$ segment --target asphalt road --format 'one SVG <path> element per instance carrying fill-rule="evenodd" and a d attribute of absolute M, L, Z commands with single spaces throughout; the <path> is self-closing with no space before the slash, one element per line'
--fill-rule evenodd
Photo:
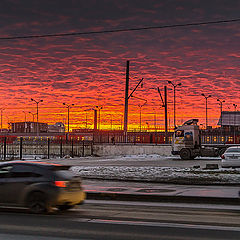
<path fill-rule="evenodd" d="M 236 206 L 208 205 L 184 204 L 156 203 L 152 203 L 97 201 L 87 201 L 85 204 L 65 213 L 60 212 L 56 212 L 46 215 L 40 215 L 28 214 L 24 209 L 0 209 L 0 239 L 10 240 L 21 239 L 27 240 L 38 239 L 42 240 L 69 239 L 126 239 L 149 240 L 156 239 L 160 240 L 177 239 L 181 240 L 214 239 L 240 239 L 240 207 Z"/>

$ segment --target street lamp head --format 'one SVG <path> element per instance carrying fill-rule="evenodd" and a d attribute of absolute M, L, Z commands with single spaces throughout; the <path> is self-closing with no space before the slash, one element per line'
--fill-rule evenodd
<path fill-rule="evenodd" d="M 66 105 L 66 103 L 63 103 L 63 105 Z"/>
<path fill-rule="evenodd" d="M 204 93 L 200 94 L 205 97 L 205 94 Z"/>
<path fill-rule="evenodd" d="M 180 86 L 183 84 L 179 83 L 176 85 Z"/>
<path fill-rule="evenodd" d="M 43 100 L 40 100 L 40 102 L 43 102 Z"/>
<path fill-rule="evenodd" d="M 168 83 L 171 84 L 173 82 L 169 80 L 168 79 Z"/>
<path fill-rule="evenodd" d="M 32 99 L 31 97 L 31 101 L 34 101 L 33 97 Z"/>

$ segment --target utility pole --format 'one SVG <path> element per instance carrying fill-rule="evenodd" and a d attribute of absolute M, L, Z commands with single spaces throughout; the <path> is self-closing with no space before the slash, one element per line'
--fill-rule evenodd
<path fill-rule="evenodd" d="M 164 101 L 161 93 L 161 92 L 159 88 L 159 86 L 157 89 L 162 102 L 162 107 L 164 107 L 165 111 L 165 143 L 168 143 L 168 116 L 167 101 L 167 86 L 164 86 Z"/>
<path fill-rule="evenodd" d="M 70 107 L 74 106 L 74 104 L 69 104 L 63 103 L 63 105 L 65 105 L 68 110 L 68 130 L 67 135 L 68 133 L 67 138 L 68 141 L 69 131 L 69 127 L 70 123 L 69 125 L 70 119 L 69 121 L 70 117 Z"/>
<path fill-rule="evenodd" d="M 102 108 L 102 106 L 96 106 L 96 110 L 97 108 L 99 113 L 98 114 L 98 130 L 100 130 L 100 125 L 101 121 L 100 116 L 100 112 Z"/>
<path fill-rule="evenodd" d="M 165 143 L 168 143 L 168 117 L 167 113 L 168 115 L 167 102 L 167 86 L 164 86 L 164 95 L 165 99 L 164 103 L 165 113 Z"/>
<path fill-rule="evenodd" d="M 128 102 L 129 96 L 128 98 L 129 86 L 129 61 L 127 61 L 126 64 L 126 77 L 125 94 L 125 100 L 124 117 L 124 132 L 125 142 L 127 142 L 127 138 L 128 122 Z"/>
<path fill-rule="evenodd" d="M 98 123 L 97 116 L 97 109 L 93 109 L 94 111 L 94 133 L 96 133 L 97 129 L 97 121 Z"/>
<path fill-rule="evenodd" d="M 3 113 L 2 115 L 4 109 L 2 107 L 1 110 L 1 133 L 2 131 L 2 124 L 3 120 L 2 122 L 3 117 Z"/>
<path fill-rule="evenodd" d="M 128 95 L 129 89 L 129 61 L 127 61 L 126 72 L 126 77 L 125 94 L 125 101 L 124 118 L 124 130 L 125 142 L 127 142 L 127 138 L 128 122 L 128 101 L 132 95 L 136 90 L 141 83 L 142 83 L 143 79 L 143 78 L 141 79 L 133 90 L 130 95 Z"/>
<path fill-rule="evenodd" d="M 176 126 L 176 113 L 175 115 L 176 109 L 176 88 L 177 86 L 181 86 L 181 83 L 175 84 L 174 85 L 172 81 L 168 81 L 168 83 L 172 85 L 174 89 L 174 129 Z"/>
<path fill-rule="evenodd" d="M 1 133 L 2 131 L 2 117 L 3 113 L 2 115 L 4 109 L 2 107 L 1 109 Z"/>
<path fill-rule="evenodd" d="M 211 97 L 211 95 L 206 96 L 203 92 L 201 95 L 205 98 L 206 102 L 206 128 L 207 130 L 208 122 L 207 109 L 208 109 L 207 100 L 207 99 Z"/>

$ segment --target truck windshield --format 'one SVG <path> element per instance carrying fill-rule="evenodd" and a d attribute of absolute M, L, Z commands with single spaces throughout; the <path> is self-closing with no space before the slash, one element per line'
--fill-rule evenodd
<path fill-rule="evenodd" d="M 184 137 L 184 131 L 182 130 L 178 130 L 175 132 L 175 136 L 178 137 Z"/>

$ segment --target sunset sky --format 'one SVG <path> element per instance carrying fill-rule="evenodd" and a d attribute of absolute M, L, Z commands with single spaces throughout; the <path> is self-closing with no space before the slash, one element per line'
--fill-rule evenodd
<path fill-rule="evenodd" d="M 223 110 L 234 111 L 233 103 L 240 107 L 240 21 L 236 22 L 206 25 L 98 34 L 57 37 L 3 40 L 4 37 L 10 37 L 109 30 L 203 22 L 234 19 L 240 18 L 240 1 L 218 0 L 164 0 L 160 1 L 146 0 L 24 0 L 1 0 L 0 5 L 0 93 L 3 127 L 7 127 L 8 122 L 25 121 L 32 121 L 32 116 L 29 112 L 36 113 L 36 104 L 30 99 L 43 100 L 39 105 L 39 121 L 51 124 L 58 122 L 67 122 L 67 110 L 62 103 L 75 104 L 70 110 L 70 118 L 71 128 L 85 128 L 87 119 L 87 127 L 93 127 L 93 113 L 91 109 L 97 106 L 101 106 L 101 128 L 110 129 L 120 129 L 123 121 L 126 61 L 130 60 L 130 92 L 136 86 L 140 79 L 144 78 L 143 88 L 138 88 L 134 94 L 137 98 L 129 99 L 129 129 L 139 129 L 139 106 L 145 102 L 141 98 L 146 99 L 147 103 L 142 109 L 142 128 L 154 127 L 154 114 L 156 118 L 158 127 L 164 128 L 164 111 L 157 91 L 157 87 L 163 90 L 164 85 L 168 85 L 170 125 L 173 126 L 173 91 L 167 80 L 172 81 L 177 84 L 181 82 L 182 86 L 176 88 L 176 111 L 177 125 L 191 118 L 199 118 L 201 124 L 205 124 L 205 98 L 200 94 L 211 95 L 208 101 L 208 124 L 216 126 L 220 113 L 220 109 L 217 99 L 225 100 Z"/>

